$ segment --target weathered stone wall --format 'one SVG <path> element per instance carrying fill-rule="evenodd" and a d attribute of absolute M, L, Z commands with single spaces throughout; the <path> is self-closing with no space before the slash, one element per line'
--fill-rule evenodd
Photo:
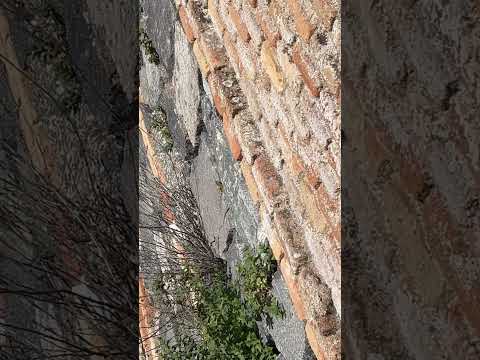
<path fill-rule="evenodd" d="M 346 100 L 342 106 L 342 127 L 345 137 L 342 152 L 342 187 L 345 191 L 342 225 L 345 229 L 342 245 L 345 249 L 342 271 L 345 282 L 342 286 L 342 303 L 348 305 L 344 310 L 344 351 L 353 358 L 404 359 L 476 359 L 480 357 L 479 336 L 480 332 L 479 199 L 479 74 L 478 35 L 480 30 L 478 1 L 445 2 L 384 1 L 375 3 L 367 10 L 359 3 L 351 2 L 344 8 L 342 36 L 344 45 L 342 95 Z"/>
<path fill-rule="evenodd" d="M 208 85 L 204 82 L 198 82 L 199 73 L 193 53 L 179 23 L 174 23 L 173 28 L 177 27 L 180 31 L 175 33 L 174 48 L 180 52 L 175 54 L 176 61 L 170 79 L 160 88 L 155 86 L 157 76 L 161 70 L 161 65 L 157 67 L 144 63 L 141 73 L 141 100 L 140 125 L 142 154 L 139 159 L 147 165 L 146 176 L 150 172 L 161 181 L 175 184 L 179 179 L 172 176 L 172 165 L 184 169 L 185 177 L 182 181 L 189 181 L 199 207 L 205 231 L 215 253 L 225 259 L 229 268 L 235 277 L 235 268 L 242 255 L 245 246 L 253 247 L 268 240 L 258 222 L 258 215 L 241 172 L 240 164 L 233 159 L 223 129 L 222 123 L 209 96 Z M 279 359 L 292 360 L 312 360 L 314 356 L 307 342 L 303 323 L 295 314 L 282 274 L 277 271 L 272 284 L 274 295 L 285 311 L 283 319 L 274 319 L 270 327 L 265 320 L 258 323 L 264 341 L 272 340 L 280 353 Z M 154 104 L 159 100 L 160 107 L 168 104 L 156 95 L 168 88 L 170 81 L 174 83 L 187 82 L 188 86 L 182 85 L 183 90 L 179 96 L 192 97 L 199 96 L 199 104 L 195 101 L 184 102 L 189 108 L 175 106 L 169 114 L 169 123 L 174 122 L 172 129 L 177 140 L 173 151 L 167 154 L 160 151 L 158 133 L 151 129 L 151 107 L 144 103 Z M 191 154 L 180 154 L 178 149 L 184 136 L 196 144 L 196 150 Z M 142 242 L 157 243 L 156 237 L 142 230 L 140 237 Z M 186 129 L 189 125 L 191 129 L 196 128 L 194 137 L 190 138 Z M 149 288 L 148 279 L 149 275 L 145 274 L 146 287 Z M 182 104 L 173 97 L 171 103 Z M 146 256 L 141 254 L 142 261 L 147 261 Z M 157 21 L 163 21 L 162 17 L 156 17 Z M 190 115 L 186 116 L 177 116 L 182 113 Z"/>
<path fill-rule="evenodd" d="M 339 321 L 341 310 L 340 295 L 340 102 L 339 70 L 340 66 L 340 24 L 339 3 L 322 0 L 312 1 L 274 1 L 182 0 L 177 2 L 179 17 L 203 76 L 207 81 L 213 102 L 223 121 L 223 128 L 234 159 L 239 163 L 244 178 L 259 215 L 260 222 L 279 262 L 298 316 L 306 322 L 306 332 L 317 357 L 334 358 L 339 356 L 340 327 Z"/>
<path fill-rule="evenodd" d="M 208 78 L 201 75 L 195 53 L 199 51 L 190 44 L 179 20 L 171 13 L 178 14 L 175 5 L 166 1 L 146 0 L 142 2 L 143 14 L 141 22 L 159 54 L 159 64 L 148 63 L 144 53 L 140 74 L 141 110 L 141 130 L 146 149 L 146 155 L 154 173 L 168 182 L 168 173 L 171 166 L 170 155 L 176 163 L 185 165 L 185 176 L 190 182 L 200 210 L 206 233 L 217 255 L 224 257 L 235 278 L 235 264 L 241 259 L 243 248 L 247 245 L 254 246 L 272 239 L 272 224 L 262 220 L 259 203 L 260 189 L 251 194 L 253 174 L 249 179 L 244 178 L 244 168 L 250 166 L 247 162 L 237 161 L 229 143 L 229 135 L 222 117 L 215 108 L 212 89 L 209 85 Z M 292 296 L 293 277 L 287 278 L 278 271 L 274 277 L 274 295 L 286 311 L 284 319 L 274 321 L 272 326 L 267 326 L 266 321 L 258 324 L 265 341 L 272 340 L 281 354 L 278 359 L 305 360 L 315 358 L 306 338 L 316 336 L 310 327 L 305 332 L 305 311 L 294 313 L 303 306 L 297 293 Z M 170 154 L 163 154 L 157 147 L 158 138 L 156 133 L 150 129 L 149 111 L 160 106 L 165 112 L 176 145 Z M 324 286 L 322 295 L 329 299 L 329 290 Z M 320 304 L 321 300 L 316 293 L 313 300 Z M 313 277 L 310 281 L 319 281 Z M 319 305 L 316 309 L 323 311 Z M 291 304 L 294 299 L 295 307 Z"/>
<path fill-rule="evenodd" d="M 139 280 L 139 322 L 140 344 L 140 354 L 144 355 L 146 360 L 155 360 L 160 358 L 157 354 L 154 334 L 155 328 L 153 327 L 155 316 L 155 310 L 150 300 L 150 297 L 145 287 L 145 283 L 141 274 Z"/>
<path fill-rule="evenodd" d="M 138 347 L 136 332 L 126 328 L 137 321 L 136 307 L 131 295 L 136 293 L 135 279 L 136 267 L 135 228 L 137 211 L 136 182 L 135 142 L 137 135 L 135 116 L 129 118 L 129 110 L 137 107 L 137 21 L 137 8 L 118 3 L 103 6 L 86 1 L 37 1 L 3 2 L 0 11 L 0 65 L 1 136 L 17 153 L 6 152 L 2 155 L 2 185 L 11 176 L 19 177 L 24 187 L 19 186 L 12 197 L 4 191 L 0 202 L 4 213 L 16 212 L 25 221 L 23 226 L 11 216 L 2 216 L 1 275 L 8 311 L 2 331 L 2 337 L 14 336 L 16 345 L 2 348 L 2 355 L 15 358 L 50 357 L 62 353 L 64 358 L 74 357 L 83 352 L 97 358 L 113 349 L 118 358 L 132 358 Z M 78 240 L 86 233 L 77 229 L 93 229 L 105 235 L 118 222 L 132 230 L 122 234 L 113 252 L 107 250 L 112 244 L 95 235 L 95 249 Z M 86 298 L 101 302 L 108 313 L 97 314 L 98 308 L 92 307 L 87 311 L 79 310 L 77 300 Z M 115 218 L 96 211 L 99 198 L 110 204 L 115 204 Z M 35 299 L 16 291 L 19 283 L 38 293 L 46 294 L 43 299 Z M 40 262 L 50 275 L 41 277 L 32 268 Z M 100 281 L 104 268 L 114 269 L 108 276 L 111 282 Z M 70 217 L 80 209 L 87 221 Z M 48 294 L 70 293 L 61 300 Z M 128 326 L 115 327 L 120 316 Z M 59 212 L 59 199 L 69 204 Z M 46 335 L 42 335 L 39 329 L 49 329 Z M 127 259 L 118 267 L 119 258 Z M 78 93 L 76 97 L 71 92 L 74 88 Z M 113 309 L 123 309 L 120 314 Z M 8 164 L 3 158 L 7 154 Z"/>

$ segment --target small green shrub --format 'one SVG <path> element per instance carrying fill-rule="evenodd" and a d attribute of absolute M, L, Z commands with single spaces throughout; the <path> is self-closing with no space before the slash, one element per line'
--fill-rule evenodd
<path fill-rule="evenodd" d="M 152 41 L 151 40 L 146 32 L 143 28 L 140 28 L 139 33 L 139 42 L 141 46 L 143 46 L 144 50 L 149 62 L 153 64 L 158 65 L 160 64 L 160 59 L 158 53 L 155 48 Z"/>
<path fill-rule="evenodd" d="M 205 360 L 228 359 L 257 359 L 274 360 L 277 356 L 272 348 L 263 344 L 258 334 L 256 320 L 242 301 L 237 290 L 232 283 L 226 283 L 222 276 L 218 276 L 206 287 L 198 278 L 192 280 L 190 284 L 195 290 L 197 311 L 198 309 L 200 341 L 196 341 L 182 335 L 174 345 L 163 343 L 160 349 L 161 357 L 167 360 L 191 360 L 198 359 Z"/>
<path fill-rule="evenodd" d="M 160 338 L 157 343 L 157 349 L 161 356 L 160 359 L 171 360 L 185 360 L 208 359 L 208 353 L 206 353 L 206 349 L 203 347 L 199 347 L 193 339 L 187 336 L 179 336 L 174 345 L 168 343 Z"/>
<path fill-rule="evenodd" d="M 266 314 L 269 319 L 283 316 L 283 312 L 276 300 L 272 295 L 271 290 L 271 285 L 272 277 L 276 269 L 276 262 L 269 245 L 260 245 L 254 254 L 251 249 L 247 248 L 245 252 L 243 260 L 238 267 L 239 277 L 238 284 L 244 297 L 244 300 L 247 306 L 252 312 L 254 316 L 258 319 L 262 313 Z"/>
<path fill-rule="evenodd" d="M 180 335 L 175 344 L 159 343 L 161 357 L 168 360 L 178 360 L 255 359 L 274 360 L 277 356 L 273 348 L 267 345 L 263 344 L 258 333 L 257 323 L 263 313 L 273 318 L 282 316 L 282 312 L 271 294 L 271 279 L 275 269 L 275 262 L 269 246 L 262 246 L 254 253 L 248 249 L 242 262 L 238 267 L 239 281 L 230 281 L 224 273 L 215 273 L 209 281 L 194 275 L 194 272 L 186 270 L 182 280 L 183 293 L 193 294 L 194 304 L 196 309 L 200 341 L 195 341 L 187 336 Z M 180 301 L 185 301 L 186 297 L 180 296 Z"/>
<path fill-rule="evenodd" d="M 157 131 L 160 135 L 162 143 L 161 144 L 163 151 L 170 152 L 173 148 L 174 145 L 172 136 L 167 123 L 167 117 L 165 113 L 162 108 L 158 108 L 152 112 L 152 118 L 153 116 L 152 122 L 151 129 Z"/>

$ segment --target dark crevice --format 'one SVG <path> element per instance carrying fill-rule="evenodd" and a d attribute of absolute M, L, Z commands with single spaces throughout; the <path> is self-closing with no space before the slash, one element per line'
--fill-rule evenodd
<path fill-rule="evenodd" d="M 446 85 L 445 92 L 445 96 L 442 101 L 442 109 L 443 111 L 447 111 L 449 110 L 451 105 L 450 101 L 453 96 L 458 93 L 459 89 L 459 84 L 458 80 L 455 80 L 450 82 Z"/>

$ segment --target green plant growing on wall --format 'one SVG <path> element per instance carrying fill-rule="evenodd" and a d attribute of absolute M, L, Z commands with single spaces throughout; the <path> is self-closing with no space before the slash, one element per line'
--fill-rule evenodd
<path fill-rule="evenodd" d="M 271 290 L 271 283 L 273 275 L 276 270 L 276 261 L 269 246 L 267 245 L 260 245 L 254 253 L 250 248 L 246 249 L 242 262 L 238 266 L 239 279 L 237 281 L 237 285 L 243 295 L 245 303 L 255 318 L 259 318 L 262 313 L 267 315 L 270 320 L 274 317 L 279 317 L 283 316 L 283 312 L 276 300 L 272 295 Z"/>
<path fill-rule="evenodd" d="M 160 59 L 158 53 L 155 48 L 152 41 L 149 37 L 145 30 L 146 29 L 140 28 L 139 33 L 139 42 L 141 46 L 143 46 L 146 55 L 149 62 L 153 64 L 158 65 L 160 64 Z"/>
<path fill-rule="evenodd" d="M 172 136 L 167 123 L 167 117 L 163 109 L 159 107 L 153 111 L 152 116 L 152 120 L 151 129 L 156 131 L 160 134 L 162 150 L 166 152 L 170 152 L 173 148 L 174 145 Z"/>
<path fill-rule="evenodd" d="M 186 360 L 203 359 L 207 360 L 226 359 L 261 359 L 272 360 L 277 358 L 273 348 L 262 343 L 257 330 L 256 319 L 242 301 L 236 287 L 231 283 L 227 282 L 225 276 L 218 273 L 208 285 L 198 278 L 192 278 L 190 283 L 196 295 L 196 305 L 198 313 L 200 341 L 194 341 L 193 339 L 180 334 L 175 344 L 168 344 L 164 342 L 160 347 L 160 353 L 163 359 L 170 360 Z"/>
<path fill-rule="evenodd" d="M 161 338 L 158 339 L 156 347 L 161 359 L 170 360 L 197 360 L 208 359 L 208 353 L 205 353 L 205 349 L 199 347 L 196 343 L 191 337 L 185 336 L 179 336 L 175 343 L 176 344 L 170 344 Z"/>
<path fill-rule="evenodd" d="M 196 275 L 194 271 L 185 271 L 180 286 L 185 289 L 179 292 L 180 296 L 175 301 L 186 301 L 185 293 L 194 294 L 193 298 L 195 302 L 200 340 L 194 340 L 184 334 L 178 334 L 175 344 L 169 344 L 163 341 L 159 341 L 159 349 L 162 358 L 167 360 L 220 359 L 277 359 L 273 348 L 261 342 L 257 327 L 257 321 L 261 319 L 262 314 L 272 317 L 281 317 L 283 313 L 271 293 L 271 279 L 276 268 L 273 256 L 268 246 L 261 246 L 254 252 L 250 249 L 246 249 L 244 258 L 238 267 L 239 280 L 235 281 L 228 279 L 226 273 L 220 272 L 211 275 L 208 281 Z"/>

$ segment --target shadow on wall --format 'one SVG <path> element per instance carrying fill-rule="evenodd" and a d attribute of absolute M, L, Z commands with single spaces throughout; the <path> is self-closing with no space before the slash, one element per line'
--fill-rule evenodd
<path fill-rule="evenodd" d="M 480 231 L 478 189 L 478 125 L 478 79 L 466 74 L 478 74 L 478 61 L 474 60 L 475 34 L 479 32 L 478 9 L 469 1 L 427 5 L 421 2 L 377 2 L 368 8 L 353 2 L 343 3 L 342 48 L 343 63 L 342 74 L 342 323 L 343 351 L 347 357 L 353 354 L 375 354 L 380 359 L 479 359 L 480 316 L 478 282 L 480 275 L 478 237 Z"/>

